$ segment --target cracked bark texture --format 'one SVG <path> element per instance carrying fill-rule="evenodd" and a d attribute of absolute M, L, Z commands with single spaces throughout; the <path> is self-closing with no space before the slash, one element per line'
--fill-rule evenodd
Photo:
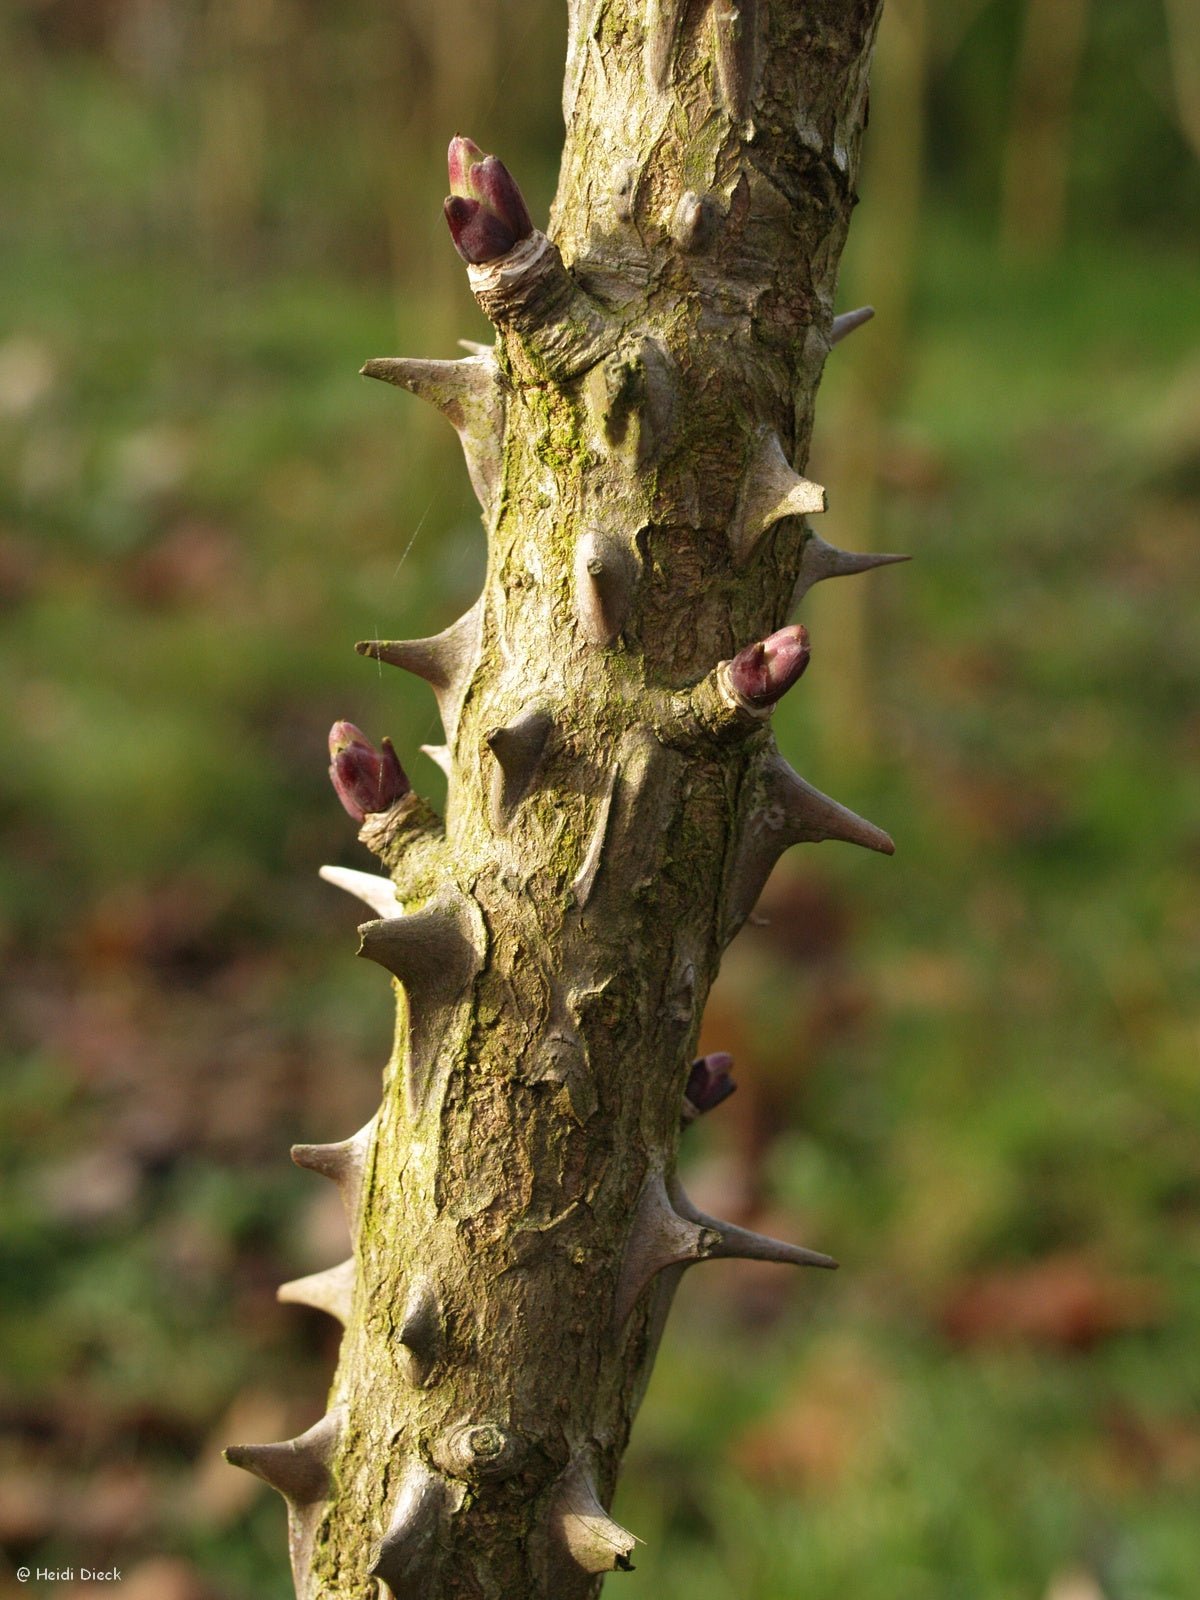
<path fill-rule="evenodd" d="M 300 1600 L 583 1600 L 635 1556 L 635 1541 L 605 1513 L 677 1280 L 689 1265 L 731 1254 L 827 1266 L 829 1258 L 734 1229 L 695 1210 L 674 1174 L 683 1095 L 706 996 L 721 958 L 782 851 L 796 842 L 841 838 L 890 852 L 888 836 L 802 782 L 774 748 L 767 707 L 739 695 L 729 658 L 783 626 L 810 584 L 895 559 L 834 552 L 802 520 L 825 500 L 804 475 L 816 387 L 830 346 L 862 318 L 833 319 L 835 277 L 853 200 L 878 0 L 570 0 L 565 153 L 550 226 L 468 275 L 498 338 L 455 362 L 382 358 L 363 369 L 437 405 L 460 433 L 490 552 L 483 595 L 462 619 L 424 641 L 368 641 L 360 651 L 427 679 L 442 711 L 449 790 L 444 822 L 412 794 L 362 828 L 387 875 L 326 869 L 326 877 L 370 906 L 360 950 L 394 978 L 399 1024 L 377 1116 L 351 1139 L 295 1148 L 295 1160 L 341 1185 L 354 1244 L 350 1260 L 280 1291 L 342 1319 L 346 1331 L 326 1415 L 298 1440 L 229 1451 L 285 1495 Z"/>

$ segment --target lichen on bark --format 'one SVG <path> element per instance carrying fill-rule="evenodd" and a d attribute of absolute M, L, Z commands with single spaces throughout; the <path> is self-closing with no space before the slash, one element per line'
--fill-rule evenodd
<path fill-rule="evenodd" d="M 832 342 L 835 273 L 852 206 L 878 0 L 570 0 L 564 161 L 550 225 L 467 271 L 497 341 L 455 362 L 381 358 L 363 369 L 433 402 L 459 432 L 488 533 L 488 568 L 480 600 L 459 622 L 423 641 L 369 641 L 359 649 L 427 679 L 443 715 L 449 783 L 445 822 L 408 794 L 362 829 L 387 876 L 325 870 L 371 908 L 360 951 L 393 975 L 399 1023 L 377 1116 L 342 1144 L 298 1147 L 295 1159 L 340 1183 L 354 1240 L 350 1261 L 282 1291 L 341 1317 L 346 1330 L 326 1417 L 297 1441 L 230 1451 L 285 1494 L 300 1599 L 583 1600 L 632 1559 L 635 1541 L 605 1511 L 680 1272 L 728 1254 L 827 1267 L 829 1257 L 737 1230 L 694 1209 L 674 1172 L 685 1089 L 706 996 L 725 946 L 748 914 L 777 856 L 794 842 L 841 838 L 890 852 L 888 836 L 801 781 L 774 749 L 770 649 L 734 673 L 729 660 L 782 627 L 811 583 L 896 558 L 843 556 L 816 538 L 803 520 L 825 497 L 804 475 L 815 391 Z"/>

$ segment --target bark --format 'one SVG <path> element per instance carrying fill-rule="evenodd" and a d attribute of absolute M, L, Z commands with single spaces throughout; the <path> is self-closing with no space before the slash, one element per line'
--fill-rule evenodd
<path fill-rule="evenodd" d="M 890 853 L 888 836 L 801 781 L 774 748 L 767 705 L 742 690 L 729 658 L 781 626 L 811 583 L 894 558 L 846 556 L 821 542 L 802 520 L 825 496 L 803 477 L 816 387 L 832 341 L 834 279 L 852 205 L 878 0 L 570 0 L 565 156 L 550 228 L 468 274 L 498 340 L 458 361 L 378 360 L 364 370 L 432 401 L 459 430 L 488 535 L 484 592 L 466 615 L 434 638 L 359 646 L 431 684 L 444 721 L 449 792 L 444 822 L 409 794 L 361 831 L 388 874 L 324 873 L 370 906 L 360 951 L 394 976 L 400 1020 L 377 1117 L 342 1144 L 296 1147 L 294 1159 L 340 1183 L 354 1244 L 346 1264 L 281 1291 L 342 1318 L 346 1331 L 326 1416 L 298 1440 L 229 1451 L 287 1499 L 296 1590 L 301 1599 L 583 1600 L 633 1557 L 635 1541 L 604 1512 L 675 1287 L 688 1265 L 729 1255 L 829 1266 L 829 1257 L 744 1232 L 696 1211 L 674 1173 L 685 1087 L 703 1007 L 723 949 L 744 921 L 780 852 L 795 842 L 842 838 Z"/>

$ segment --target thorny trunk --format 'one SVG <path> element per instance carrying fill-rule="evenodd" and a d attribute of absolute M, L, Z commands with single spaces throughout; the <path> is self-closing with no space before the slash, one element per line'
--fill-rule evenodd
<path fill-rule="evenodd" d="M 678 1276 L 691 1263 L 727 1255 L 831 1266 L 829 1260 L 698 1214 L 674 1175 L 683 1099 L 702 1010 L 723 949 L 745 919 L 779 854 L 792 843 L 838 837 L 890 852 L 887 836 L 801 782 L 777 753 L 766 719 L 779 687 L 756 699 L 728 659 L 781 626 L 812 582 L 897 558 L 844 556 L 812 534 L 801 517 L 823 506 L 823 491 L 802 478 L 816 387 L 831 344 L 860 318 L 833 321 L 835 275 L 854 195 L 876 0 L 570 0 L 565 153 L 551 227 L 468 273 L 498 340 L 458 361 L 380 360 L 364 369 L 433 401 L 459 430 L 486 524 L 490 559 L 479 603 L 437 637 L 359 647 L 427 679 L 442 710 L 449 791 L 445 824 L 411 794 L 366 821 L 362 834 L 390 877 L 325 870 L 373 909 L 360 949 L 395 975 L 400 1025 L 377 1116 L 343 1144 L 297 1147 L 294 1158 L 341 1184 L 355 1248 L 344 1266 L 284 1288 L 283 1297 L 323 1306 L 347 1325 L 327 1415 L 298 1440 L 229 1452 L 285 1494 L 300 1599 L 580 1600 L 597 1594 L 604 1572 L 629 1566 L 635 1540 L 604 1514 Z"/>

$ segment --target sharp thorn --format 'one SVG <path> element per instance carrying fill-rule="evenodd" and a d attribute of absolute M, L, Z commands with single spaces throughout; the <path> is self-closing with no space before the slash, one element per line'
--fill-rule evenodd
<path fill-rule="evenodd" d="M 430 1281 L 423 1279 L 415 1283 L 410 1291 L 404 1310 L 398 1338 L 406 1353 L 410 1379 L 415 1387 L 425 1387 L 441 1355 L 444 1339 L 441 1310 L 437 1294 Z"/>
<path fill-rule="evenodd" d="M 768 530 L 783 518 L 819 513 L 825 510 L 827 498 L 824 488 L 803 478 L 788 464 L 778 437 L 773 431 L 764 436 L 744 473 L 729 531 L 729 538 L 735 564 L 742 565 L 747 562 Z"/>
<path fill-rule="evenodd" d="M 828 1270 L 837 1270 L 838 1262 L 828 1255 L 753 1232 L 711 1217 L 695 1208 L 677 1182 L 672 1187 L 672 1200 L 676 1211 L 709 1235 L 716 1235 L 715 1240 L 710 1239 L 704 1252 L 704 1259 L 722 1259 L 731 1258 L 760 1260 L 800 1266 L 811 1266 Z"/>
<path fill-rule="evenodd" d="M 291 1147 L 291 1158 L 297 1165 L 329 1178 L 339 1186 L 347 1219 L 353 1234 L 356 1228 L 358 1208 L 368 1157 L 375 1129 L 375 1118 L 350 1138 L 337 1143 L 321 1144 L 298 1144 Z"/>
<path fill-rule="evenodd" d="M 405 991 L 409 1033 L 406 1086 L 410 1116 L 419 1116 L 440 1066 L 442 1041 L 456 1005 L 466 999 L 472 978 L 480 970 L 486 949 L 486 927 L 476 901 L 456 889 L 448 889 L 418 912 L 361 925 L 359 955 L 378 963 L 400 981 Z"/>
<path fill-rule="evenodd" d="M 663 1270 L 710 1259 L 736 1257 L 831 1269 L 838 1264 L 827 1255 L 751 1232 L 705 1215 L 692 1206 L 676 1179 L 669 1186 L 660 1168 L 655 1167 L 647 1175 L 638 1202 L 620 1270 L 614 1308 L 614 1327 L 619 1333 L 652 1280 Z"/>
<path fill-rule="evenodd" d="M 655 1166 L 648 1172 L 638 1199 L 620 1268 L 614 1306 L 614 1329 L 619 1332 L 624 1326 L 644 1291 L 656 1275 L 667 1267 L 700 1259 L 704 1249 L 702 1230 L 694 1223 L 678 1214 L 669 1199 L 662 1170 Z"/>
<path fill-rule="evenodd" d="M 298 1304 L 324 1311 L 346 1326 L 349 1319 L 355 1282 L 356 1266 L 354 1259 L 350 1258 L 338 1265 L 318 1273 L 284 1283 L 277 1291 L 277 1300 L 282 1303 Z"/>
<path fill-rule="evenodd" d="M 343 890 L 369 906 L 378 916 L 386 918 L 403 914 L 403 903 L 398 899 L 393 881 L 382 876 L 333 865 L 324 865 L 319 870 L 319 876 L 325 881 Z"/>
<path fill-rule="evenodd" d="M 466 1484 L 456 1483 L 429 1469 L 419 1458 L 408 1463 L 388 1527 L 368 1575 L 382 1580 L 399 1600 L 410 1600 L 418 1594 L 430 1594 L 435 1590 L 434 1573 L 439 1561 L 441 1537 L 448 1518 L 461 1506 L 466 1493 Z"/>
<path fill-rule="evenodd" d="M 454 739 L 460 707 L 480 656 L 483 604 L 482 596 L 471 608 L 441 633 L 424 639 L 401 641 L 361 641 L 355 646 L 358 653 L 381 662 L 399 667 L 423 678 L 433 688 L 448 740 Z"/>
<path fill-rule="evenodd" d="M 889 856 L 894 854 L 894 842 L 885 831 L 815 788 L 796 774 L 782 758 L 776 756 L 772 787 L 781 800 L 784 810 L 784 829 L 788 844 L 834 840 L 851 843 Z"/>
<path fill-rule="evenodd" d="M 484 737 L 496 761 L 492 777 L 491 800 L 491 818 L 493 827 L 499 832 L 506 829 L 514 811 L 531 786 L 553 725 L 550 715 L 537 707 L 525 712 L 509 725 L 492 729 Z"/>
<path fill-rule="evenodd" d="M 868 304 L 833 318 L 830 336 L 830 347 L 835 346 L 855 330 L 872 319 L 875 314 L 874 308 Z"/>
<path fill-rule="evenodd" d="M 829 544 L 811 531 L 803 549 L 799 575 L 792 602 L 794 607 L 815 584 L 830 578 L 854 575 L 911 559 L 908 555 L 876 552 L 850 552 L 841 550 Z"/>
<path fill-rule="evenodd" d="M 419 747 L 420 752 L 426 755 L 444 774 L 449 779 L 452 774 L 452 761 L 449 746 L 424 744 Z"/>
<path fill-rule="evenodd" d="M 359 954 L 383 966 L 404 984 L 417 1004 L 457 999 L 464 983 L 477 966 L 477 957 L 454 905 L 444 898 L 417 912 L 367 923 L 361 926 Z"/>
<path fill-rule="evenodd" d="M 473 487 L 486 516 L 490 517 L 497 503 L 504 430 L 504 391 L 493 351 L 481 348 L 465 359 L 448 361 L 401 358 L 374 358 L 363 364 L 362 374 L 403 388 L 434 405 L 458 432 Z"/>
<path fill-rule="evenodd" d="M 598 1496 L 589 1466 L 582 1457 L 576 1457 L 556 1485 L 551 1504 L 551 1529 L 560 1547 L 578 1569 L 588 1574 L 633 1570 L 629 1559 L 639 1541 L 608 1514 Z"/>
<path fill-rule="evenodd" d="M 752 784 L 750 804 L 744 818 L 727 880 L 725 940 L 729 940 L 748 917 L 780 856 L 794 844 L 836 840 L 853 843 L 889 856 L 894 853 L 894 843 L 886 832 L 806 783 L 776 751 L 766 755 Z"/>
<path fill-rule="evenodd" d="M 260 1445 L 234 1445 L 226 1449 L 225 1456 L 229 1463 L 257 1475 L 283 1495 L 290 1504 L 300 1506 L 312 1504 L 325 1498 L 329 1488 L 329 1467 L 344 1424 L 344 1410 L 336 1407 L 302 1435 L 286 1442 Z"/>

